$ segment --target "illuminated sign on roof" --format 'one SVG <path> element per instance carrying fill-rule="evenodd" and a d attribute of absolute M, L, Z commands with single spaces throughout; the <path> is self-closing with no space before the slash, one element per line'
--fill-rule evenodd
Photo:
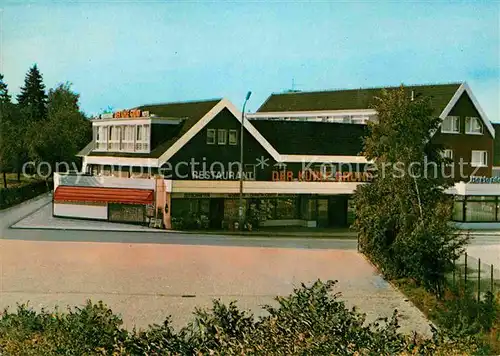
<path fill-rule="evenodd" d="M 132 109 L 130 110 L 123 110 L 115 112 L 113 116 L 115 118 L 133 118 L 148 117 L 150 116 L 149 111 L 142 111 L 139 109 Z"/>

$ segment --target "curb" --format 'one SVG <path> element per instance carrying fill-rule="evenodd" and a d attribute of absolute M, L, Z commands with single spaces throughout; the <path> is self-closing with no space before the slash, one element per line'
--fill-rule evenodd
<path fill-rule="evenodd" d="M 302 236 L 298 235 L 287 235 L 265 234 L 251 234 L 229 233 L 223 232 L 225 231 L 210 233 L 206 233 L 198 231 L 185 231 L 171 230 L 153 229 L 149 230 L 137 229 L 113 229 L 99 228 L 61 227 L 61 228 L 46 226 L 13 226 L 25 218 L 21 218 L 19 221 L 11 225 L 9 229 L 18 230 L 38 230 L 61 231 L 76 231 L 99 232 L 106 232 L 125 233 L 129 232 L 140 233 L 162 233 L 166 235 L 173 234 L 196 235 L 201 237 L 206 236 L 215 236 L 225 238 L 237 237 L 248 238 L 283 239 L 289 239 L 302 240 L 306 239 L 315 240 L 330 240 L 355 241 L 354 237 L 349 237 L 330 235 L 324 235 L 316 236 L 306 235 Z M 28 216 L 46 206 L 46 205 L 27 215 Z"/>
<path fill-rule="evenodd" d="M 379 268 L 365 255 L 361 252 L 359 252 L 366 261 L 372 266 L 373 266 L 379 276 L 382 278 L 397 291 L 403 295 L 407 301 L 407 302 L 412 304 L 423 316 L 428 322 L 434 328 L 437 330 L 441 330 L 440 329 L 433 321 L 428 318 L 422 310 L 418 308 L 404 292 L 390 280 L 386 279 L 384 275 L 380 272 Z"/>

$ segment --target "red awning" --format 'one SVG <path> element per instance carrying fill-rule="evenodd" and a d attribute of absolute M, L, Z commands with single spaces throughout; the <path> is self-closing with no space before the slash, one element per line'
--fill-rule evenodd
<path fill-rule="evenodd" d="M 54 194 L 54 201 L 57 202 L 92 202 L 111 203 L 134 204 L 152 204 L 154 200 L 154 191 L 152 190 L 139 189 L 117 188 L 89 187 L 65 186 L 58 186 Z"/>

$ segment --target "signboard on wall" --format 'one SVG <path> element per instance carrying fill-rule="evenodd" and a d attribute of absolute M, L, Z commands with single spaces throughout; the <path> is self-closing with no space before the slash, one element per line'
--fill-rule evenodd
<path fill-rule="evenodd" d="M 495 177 L 477 176 L 471 176 L 469 182 L 467 183 L 484 184 L 495 184 L 500 183 L 500 177 Z"/>
<path fill-rule="evenodd" d="M 206 170 L 202 171 L 191 171 L 192 179 L 199 180 L 240 180 L 240 173 L 238 172 L 227 171 L 223 172 L 219 171 L 211 171 Z M 255 180 L 255 176 L 254 172 L 243 172 L 243 180 Z"/>
<path fill-rule="evenodd" d="M 295 175 L 293 171 L 281 170 L 283 171 L 272 171 L 272 181 L 294 181 L 317 182 L 325 182 L 329 181 L 336 182 L 370 182 L 373 180 L 373 176 L 371 172 L 337 172 L 334 174 L 326 174 L 320 171 L 310 170 L 299 171 L 298 174 Z"/>
<path fill-rule="evenodd" d="M 118 111 L 113 114 L 113 118 L 133 118 L 148 117 L 150 116 L 149 111 L 142 111 L 138 109 L 132 109 L 130 110 L 124 110 Z"/>

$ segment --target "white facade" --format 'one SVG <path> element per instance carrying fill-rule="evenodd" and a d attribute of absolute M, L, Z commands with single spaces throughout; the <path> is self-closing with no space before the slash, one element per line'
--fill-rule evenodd
<path fill-rule="evenodd" d="M 108 209 L 107 204 L 99 205 L 72 204 L 68 203 L 54 203 L 53 208 L 53 212 L 54 216 L 71 217 L 80 218 L 84 218 L 102 220 L 108 220 Z"/>

